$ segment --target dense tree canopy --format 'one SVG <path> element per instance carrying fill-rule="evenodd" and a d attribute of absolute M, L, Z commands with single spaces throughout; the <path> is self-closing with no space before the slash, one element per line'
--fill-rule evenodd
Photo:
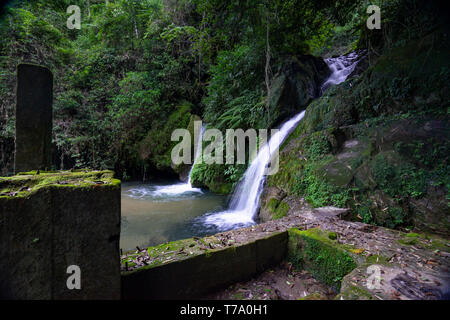
<path fill-rule="evenodd" d="M 232 128 L 264 127 L 268 125 L 264 116 L 268 81 L 284 56 L 308 53 L 319 54 L 333 54 L 329 49 L 331 39 L 342 39 L 342 33 L 348 34 L 343 47 L 347 50 L 355 48 L 368 1 L 248 0 L 141 0 L 44 0 L 26 1 L 16 0 L 9 2 L 3 11 L 0 28 L 0 62 L 1 66 L 0 83 L 0 154 L 1 174 L 9 174 L 12 170 L 14 142 L 15 69 L 18 63 L 25 61 L 48 66 L 55 74 L 54 97 L 54 168 L 90 167 L 115 169 L 121 177 L 142 177 L 143 172 L 173 172 L 166 155 L 170 148 L 170 133 L 175 127 L 186 126 L 192 113 L 198 115 L 211 125 L 221 129 Z M 70 14 L 65 11 L 69 5 L 78 5 L 81 9 L 81 30 L 66 28 L 66 21 Z M 158 132 L 158 140 L 150 146 L 142 147 L 151 132 Z M 386 1 L 390 6 L 414 0 Z M 384 5 L 385 1 L 375 1 Z"/>

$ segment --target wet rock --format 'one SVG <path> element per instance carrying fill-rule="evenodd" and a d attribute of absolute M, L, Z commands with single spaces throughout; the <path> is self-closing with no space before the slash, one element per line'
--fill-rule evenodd
<path fill-rule="evenodd" d="M 272 96 L 271 95 L 270 106 L 272 124 L 277 124 L 281 121 L 304 109 L 312 99 L 318 96 L 321 85 L 331 72 L 323 59 L 308 55 L 298 55 L 289 57 L 283 60 L 283 64 L 280 69 L 275 75 L 271 84 Z"/>

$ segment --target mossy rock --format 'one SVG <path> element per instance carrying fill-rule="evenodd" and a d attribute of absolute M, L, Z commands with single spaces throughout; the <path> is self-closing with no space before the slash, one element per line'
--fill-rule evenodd
<path fill-rule="evenodd" d="M 290 206 L 285 202 L 280 202 L 278 206 L 275 211 L 274 215 L 273 216 L 273 220 L 282 219 L 280 218 L 286 217 L 290 209 Z"/>
<path fill-rule="evenodd" d="M 159 170 L 173 173 L 174 169 L 172 168 L 171 151 L 179 142 L 175 141 L 171 141 L 171 134 L 175 129 L 188 128 L 191 118 L 191 110 L 193 106 L 189 101 L 181 101 L 174 107 L 172 112 L 168 117 L 166 122 L 154 122 L 151 129 L 146 136 L 138 145 L 138 152 L 141 160 L 150 162 Z M 176 169 L 181 172 L 183 171 L 183 167 Z"/>
<path fill-rule="evenodd" d="M 348 247 L 338 244 L 336 240 L 330 239 L 328 231 L 323 231 L 320 229 L 314 228 L 303 231 L 294 228 L 289 230 L 288 260 L 296 267 L 302 269 L 306 269 L 321 281 L 337 290 L 340 290 L 341 281 L 344 276 L 352 271 L 357 265 Z"/>
<path fill-rule="evenodd" d="M 192 114 L 189 119 L 189 123 L 186 129 L 189 131 L 191 138 L 191 154 L 193 162 L 195 161 L 194 156 L 195 158 L 195 144 L 198 142 L 194 140 L 195 136 L 195 129 L 194 125 L 196 121 L 200 121 L 202 120 L 199 116 Z M 172 167 L 174 171 L 178 174 L 181 181 L 186 181 L 189 179 L 188 175 L 193 164 L 180 164 L 178 165 L 172 164 Z"/>
<path fill-rule="evenodd" d="M 272 218 L 268 220 L 275 220 L 280 219 L 283 217 L 287 216 L 288 213 L 290 209 L 290 205 L 285 202 L 281 201 L 276 198 L 270 198 L 266 205 L 264 209 L 264 215 L 267 216 L 267 215 L 271 217 Z M 260 216 L 262 215 L 260 211 Z M 267 220 L 267 217 L 264 218 Z"/>

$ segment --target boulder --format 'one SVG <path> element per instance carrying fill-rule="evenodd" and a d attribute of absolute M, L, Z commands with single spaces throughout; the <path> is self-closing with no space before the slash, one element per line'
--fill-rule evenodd
<path fill-rule="evenodd" d="M 271 125 L 276 125 L 298 112 L 306 108 L 312 99 L 316 98 L 320 93 L 320 88 L 324 80 L 329 76 L 331 72 L 327 65 L 322 58 L 316 57 L 309 55 L 298 55 L 285 58 L 279 70 L 275 75 L 271 83 L 271 97 L 270 101 Z"/>

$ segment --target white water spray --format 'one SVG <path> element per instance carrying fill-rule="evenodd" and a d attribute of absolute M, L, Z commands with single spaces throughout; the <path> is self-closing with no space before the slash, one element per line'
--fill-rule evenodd
<path fill-rule="evenodd" d="M 325 81 L 321 87 L 321 94 L 330 86 L 339 84 L 346 80 L 349 75 L 353 72 L 356 66 L 359 61 L 359 55 L 355 52 L 351 52 L 350 54 L 334 58 L 328 58 L 324 60 L 332 71 L 332 73 L 329 78 Z"/>

